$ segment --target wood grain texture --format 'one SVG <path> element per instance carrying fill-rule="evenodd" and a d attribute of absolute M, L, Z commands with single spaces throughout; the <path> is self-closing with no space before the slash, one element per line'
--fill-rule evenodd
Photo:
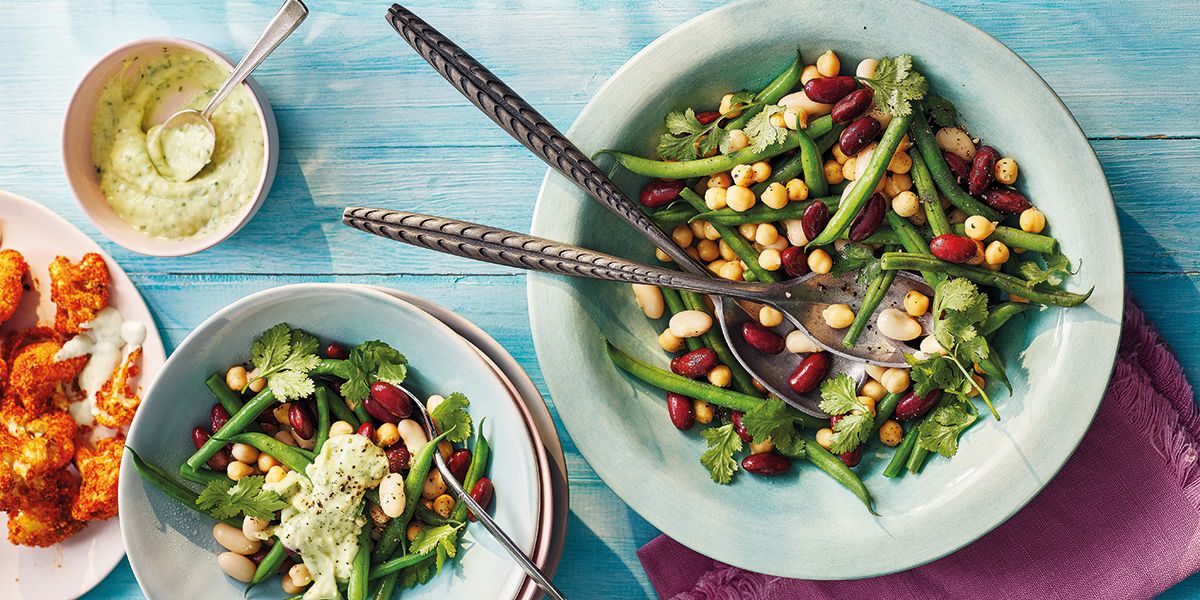
<path fill-rule="evenodd" d="M 312 0 L 310 20 L 254 76 L 273 102 L 280 129 L 280 169 L 272 193 L 254 221 L 231 240 L 206 253 L 178 259 L 154 259 L 131 254 L 103 240 L 75 206 L 60 169 L 61 116 L 77 80 L 98 57 L 120 43 L 157 34 L 194 38 L 235 56 L 252 42 L 277 5 L 268 0 L 101 0 L 83 4 L 70 0 L 6 0 L 0 11 L 0 187 L 44 202 L 98 240 L 135 276 L 172 348 L 208 314 L 253 291 L 297 281 L 340 281 L 389 285 L 431 298 L 476 321 L 507 347 L 545 390 L 529 336 L 523 274 L 392 244 L 340 225 L 341 207 L 352 204 L 427 212 L 526 231 L 544 166 L 463 100 L 395 35 L 383 18 L 388 2 Z M 1130 289 L 1179 355 L 1192 381 L 1200 381 L 1200 342 L 1195 338 L 1200 300 L 1200 209 L 1193 199 L 1200 148 L 1200 61 L 1200 4 L 1192 1 L 1019 0 L 1000 4 L 963 0 L 936 0 L 932 3 L 989 32 L 1025 58 L 1061 96 L 1091 138 L 1112 185 L 1121 222 Z M 422 1 L 410 7 L 478 58 L 564 131 L 599 86 L 636 51 L 672 27 L 724 2 L 720 0 L 527 0 L 517 3 L 490 0 Z M 571 598 L 646 597 L 652 593 L 633 551 L 657 533 L 600 483 L 564 432 L 572 490 L 569 540 L 557 580 Z M 140 598 L 130 570 L 123 564 L 89 598 Z M 1172 589 L 1167 598 L 1200 598 L 1200 576 Z"/>

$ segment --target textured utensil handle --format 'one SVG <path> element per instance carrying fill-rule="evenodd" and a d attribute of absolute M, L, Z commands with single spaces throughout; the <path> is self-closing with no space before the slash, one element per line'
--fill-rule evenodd
<path fill-rule="evenodd" d="M 354 228 L 397 241 L 453 255 L 522 269 L 630 283 L 638 283 L 764 301 L 768 294 L 766 286 L 721 280 L 655 268 L 579 247 L 514 232 L 446 218 L 407 212 L 363 207 L 348 207 L 343 213 L 343 222 Z"/>
<path fill-rule="evenodd" d="M 602 171 L 568 139 L 500 79 L 454 43 L 403 6 L 395 4 L 389 9 L 388 20 L 400 35 L 459 91 L 509 134 L 556 170 L 574 182 L 613 212 L 647 236 L 686 270 L 702 274 L 706 272 L 703 267 L 673 243 L 671 239 L 610 181 Z"/>

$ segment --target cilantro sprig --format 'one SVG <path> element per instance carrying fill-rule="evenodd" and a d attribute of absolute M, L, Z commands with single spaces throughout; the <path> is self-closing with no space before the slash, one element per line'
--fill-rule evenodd
<path fill-rule="evenodd" d="M 316 352 L 319 344 L 316 338 L 299 329 L 294 329 L 285 323 L 280 323 L 265 331 L 253 343 L 251 349 L 251 361 L 255 369 L 255 377 L 246 384 L 265 379 L 269 388 L 279 401 L 302 398 L 311 395 L 315 390 L 314 382 L 306 375 L 320 362 Z"/>
<path fill-rule="evenodd" d="M 375 340 L 362 343 L 352 349 L 347 360 L 344 373 L 346 381 L 342 384 L 341 393 L 346 399 L 356 404 L 369 396 L 371 385 L 377 381 L 384 381 L 395 384 L 401 384 L 407 376 L 407 359 L 403 354 L 382 341 Z"/>
<path fill-rule="evenodd" d="M 755 408 L 745 413 L 741 421 L 755 443 L 772 442 L 778 452 L 793 458 L 804 458 L 806 454 L 806 446 L 800 434 L 803 428 L 803 419 L 799 411 L 777 398 L 772 397 L 765 400 Z"/>
<path fill-rule="evenodd" d="M 783 143 L 786 139 L 789 132 L 787 128 L 773 123 L 771 117 L 776 114 L 784 112 L 784 107 L 776 105 L 768 105 L 749 120 L 743 130 L 749 139 L 751 151 L 761 152 L 773 145 Z"/>
<path fill-rule="evenodd" d="M 822 410 L 832 415 L 841 417 L 833 428 L 831 451 L 837 454 L 852 451 L 868 439 L 873 429 L 874 419 L 871 409 L 861 402 L 857 396 L 855 380 L 845 373 L 839 374 L 823 382 L 820 388 L 822 399 L 820 406 Z"/>
<path fill-rule="evenodd" d="M 938 453 L 948 458 L 956 454 L 958 447 L 958 437 L 977 420 L 978 416 L 971 409 L 971 404 L 964 402 L 949 402 L 939 406 L 918 426 L 917 433 L 918 437 L 917 444 L 930 451 Z"/>
<path fill-rule="evenodd" d="M 886 57 L 880 60 L 874 75 L 868 78 L 858 79 L 873 90 L 876 106 L 898 118 L 912 114 L 912 102 L 922 100 L 928 90 L 928 83 L 924 76 L 914 70 L 911 55 L 903 54 L 894 58 Z"/>
<path fill-rule="evenodd" d="M 447 433 L 446 440 L 457 443 L 465 441 L 471 435 L 472 421 L 467 409 L 470 403 L 468 399 L 464 394 L 455 392 L 451 394 L 431 411 L 430 415 L 442 431 Z"/>
<path fill-rule="evenodd" d="M 211 480 L 196 498 L 197 507 L 208 512 L 218 519 L 227 519 L 245 515 L 263 519 L 273 519 L 276 511 L 286 508 L 288 504 L 276 493 L 262 488 L 264 481 L 263 476 L 247 476 L 235 483 L 226 479 Z"/>
<path fill-rule="evenodd" d="M 761 102 L 754 100 L 754 93 L 749 91 L 740 91 L 732 94 L 730 101 L 730 108 L 718 118 L 707 124 L 701 124 L 692 107 L 682 111 L 671 111 L 665 118 L 666 132 L 661 135 L 656 150 L 659 157 L 666 160 L 686 161 L 708 156 L 719 150 L 723 152 L 728 150 L 727 142 L 728 134 L 723 127 L 727 119 L 746 110 L 759 106 Z"/>
<path fill-rule="evenodd" d="M 872 249 L 864 245 L 856 243 L 849 243 L 844 245 L 838 253 L 838 257 L 830 273 L 834 277 L 840 277 L 846 273 L 853 271 L 859 271 L 857 282 L 861 285 L 865 285 L 877 277 L 882 270 L 880 261 L 875 255 Z"/>
<path fill-rule="evenodd" d="M 958 122 L 957 115 L 957 110 L 954 104 L 949 100 L 942 96 L 934 94 L 930 94 L 926 96 L 924 104 L 929 114 L 929 120 L 940 127 L 952 127 L 957 126 Z"/>
<path fill-rule="evenodd" d="M 466 525 L 462 523 L 458 523 L 425 528 L 420 531 L 411 543 L 409 552 L 415 554 L 436 554 L 435 564 L 436 573 L 440 574 L 446 559 L 455 557 L 457 552 L 457 540 L 459 531 Z"/>
<path fill-rule="evenodd" d="M 733 455 L 742 450 L 743 442 L 731 422 L 722 426 L 710 428 L 701 432 L 701 436 L 707 441 L 708 448 L 701 456 L 700 461 L 709 471 L 713 481 L 723 485 L 731 483 L 733 476 L 739 468 L 738 464 Z"/>

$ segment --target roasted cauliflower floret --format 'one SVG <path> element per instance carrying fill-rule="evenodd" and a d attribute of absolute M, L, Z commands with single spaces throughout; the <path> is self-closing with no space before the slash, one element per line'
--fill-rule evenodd
<path fill-rule="evenodd" d="M 35 417 L 19 406 L 11 404 L 0 410 L 0 425 L 6 435 L 0 435 L 0 459 L 17 477 L 30 478 L 61 468 L 69 463 L 75 452 L 76 424 L 69 414 L 61 412 L 50 412 Z"/>
<path fill-rule="evenodd" d="M 27 345 L 19 349 L 12 360 L 7 395 L 19 401 L 26 411 L 34 415 L 44 412 L 51 396 L 58 385 L 72 383 L 89 360 L 87 355 L 59 361 L 55 361 L 55 356 L 62 346 L 58 341 L 43 341 Z"/>
<path fill-rule="evenodd" d="M 82 484 L 71 508 L 71 514 L 74 519 L 82 521 L 101 520 L 117 516 L 117 497 L 118 474 L 125 441 L 125 437 L 119 436 L 99 440 L 94 449 L 86 446 L 80 446 L 75 457 L 75 464 L 82 477 Z"/>
<path fill-rule="evenodd" d="M 8 539 L 12 544 L 44 547 L 56 544 L 82 529 L 87 523 L 72 518 L 72 506 L 81 484 L 72 472 L 61 469 L 36 480 L 28 481 L 20 507 L 8 513 Z"/>
<path fill-rule="evenodd" d="M 79 333 L 80 325 L 94 319 L 97 312 L 108 305 L 109 299 L 110 276 L 103 258 L 95 253 L 87 253 L 78 264 L 73 264 L 65 257 L 57 256 L 49 268 L 51 283 L 51 298 L 57 308 L 54 328 L 65 335 Z"/>
<path fill-rule="evenodd" d="M 0 325 L 12 317 L 27 288 L 27 281 L 29 273 L 29 268 L 22 255 L 14 249 L 0 251 Z"/>
<path fill-rule="evenodd" d="M 130 425 L 141 400 L 129 384 L 131 378 L 137 377 L 142 350 L 139 346 L 133 350 L 114 370 L 112 374 L 96 395 L 96 421 L 104 426 L 117 429 Z"/>

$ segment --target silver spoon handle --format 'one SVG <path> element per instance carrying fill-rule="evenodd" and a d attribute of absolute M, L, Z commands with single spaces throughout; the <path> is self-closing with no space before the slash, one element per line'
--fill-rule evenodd
<path fill-rule="evenodd" d="M 225 82 L 219 89 L 202 112 L 204 118 L 209 119 L 217 107 L 234 88 L 245 80 L 255 68 L 261 64 L 306 18 L 309 11 L 302 0 L 286 0 L 262 34 L 246 53 Z"/>
<path fill-rule="evenodd" d="M 388 21 L 410 45 L 454 87 L 504 130 L 554 169 L 571 180 L 606 207 L 646 236 L 685 270 L 698 274 L 706 274 L 706 269 L 680 248 L 585 155 L 546 119 L 500 79 L 466 52 L 434 28 L 400 4 L 393 4 L 388 13 Z"/>
<path fill-rule="evenodd" d="M 352 227 L 390 239 L 457 256 L 516 268 L 612 281 L 643 284 L 733 297 L 760 302 L 771 302 L 774 298 L 768 286 L 692 275 L 666 269 L 659 269 L 583 248 L 501 229 L 439 217 L 401 211 L 358 207 L 349 207 L 344 210 L 343 222 Z"/>

